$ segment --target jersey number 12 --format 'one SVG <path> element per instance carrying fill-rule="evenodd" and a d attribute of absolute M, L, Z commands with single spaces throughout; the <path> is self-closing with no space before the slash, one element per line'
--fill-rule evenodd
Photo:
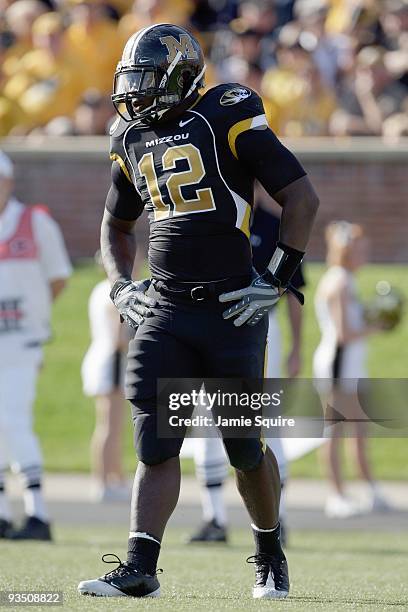
<path fill-rule="evenodd" d="M 165 184 L 173 206 L 165 204 L 160 188 L 154 160 L 153 152 L 145 153 L 138 164 L 139 173 L 145 178 L 149 194 L 154 207 L 154 217 L 156 221 L 168 218 L 173 210 L 173 216 L 205 212 L 216 209 L 212 189 L 208 187 L 195 190 L 196 198 L 187 199 L 183 196 L 182 187 L 198 185 L 206 175 L 200 151 L 192 143 L 179 146 L 169 147 L 162 156 L 161 165 L 164 171 L 175 170 L 177 160 L 186 160 L 189 166 L 188 170 L 171 173 Z"/>

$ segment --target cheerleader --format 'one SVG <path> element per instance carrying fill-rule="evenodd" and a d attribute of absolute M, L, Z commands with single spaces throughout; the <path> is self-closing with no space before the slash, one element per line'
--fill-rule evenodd
<path fill-rule="evenodd" d="M 329 405 L 342 415 L 347 416 L 346 411 L 352 410 L 354 415 L 359 409 L 357 399 L 357 380 L 368 376 L 366 364 L 367 348 L 367 336 L 381 329 L 365 323 L 363 307 L 357 296 L 354 273 L 368 262 L 368 241 L 361 226 L 343 221 L 329 224 L 326 230 L 327 254 L 328 269 L 320 280 L 315 297 L 315 310 L 321 333 L 321 340 L 314 354 L 313 367 L 317 387 L 325 399 L 324 405 Z M 361 512 L 364 508 L 346 496 L 340 458 L 340 445 L 344 432 L 343 426 L 337 422 L 328 443 L 323 450 L 327 464 L 333 492 L 327 499 L 325 511 L 328 516 L 344 518 Z M 370 510 L 388 510 L 388 505 L 381 495 L 373 478 L 367 455 L 365 430 L 364 423 L 356 422 L 354 426 L 353 437 L 349 439 L 361 477 L 368 484 L 370 496 Z"/>

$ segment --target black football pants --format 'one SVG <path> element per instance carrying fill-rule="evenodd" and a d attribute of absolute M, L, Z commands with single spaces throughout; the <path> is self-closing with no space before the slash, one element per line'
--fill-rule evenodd
<path fill-rule="evenodd" d="M 263 378 L 268 320 L 266 316 L 255 326 L 235 327 L 232 320 L 224 320 L 221 313 L 229 306 L 219 302 L 217 297 L 201 302 L 171 299 L 160 294 L 151 286 L 148 291 L 148 295 L 157 299 L 157 306 L 152 309 L 152 314 L 138 329 L 129 347 L 126 381 L 126 396 L 132 403 L 135 447 L 140 461 L 148 465 L 155 465 L 179 455 L 184 437 L 170 439 L 159 438 L 157 432 L 157 378 L 181 379 L 186 378 Z M 224 442 L 231 466 L 244 471 L 255 469 L 263 458 L 263 445 L 258 438 L 227 438 Z"/>

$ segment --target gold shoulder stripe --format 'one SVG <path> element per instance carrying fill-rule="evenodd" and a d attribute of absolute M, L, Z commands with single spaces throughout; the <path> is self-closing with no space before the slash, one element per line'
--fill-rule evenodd
<path fill-rule="evenodd" d="M 228 133 L 228 141 L 231 151 L 236 159 L 238 159 L 236 148 L 236 140 L 239 135 L 245 131 L 263 126 L 266 127 L 268 126 L 267 120 L 265 114 L 260 115 L 239 121 L 231 127 Z"/>
<path fill-rule="evenodd" d="M 133 184 L 133 183 L 128 170 L 123 159 L 116 153 L 111 153 L 110 156 L 111 161 L 115 161 L 119 164 L 121 169 L 125 175 L 128 180 Z"/>
<path fill-rule="evenodd" d="M 238 136 L 245 131 L 251 129 L 252 119 L 253 118 L 249 118 L 238 122 L 231 127 L 228 133 L 228 140 L 229 146 L 235 158 L 238 159 L 238 155 L 237 155 L 235 143 Z"/>

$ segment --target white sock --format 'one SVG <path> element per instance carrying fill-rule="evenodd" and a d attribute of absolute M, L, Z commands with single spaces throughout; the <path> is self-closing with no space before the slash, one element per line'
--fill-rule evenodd
<path fill-rule="evenodd" d="M 129 534 L 129 539 L 132 538 L 142 538 L 150 540 L 155 542 L 161 546 L 161 542 L 149 534 L 145 532 L 130 531 Z"/>
<path fill-rule="evenodd" d="M 10 505 L 8 499 L 4 490 L 0 490 L 0 519 L 7 520 L 5 521 L 10 521 L 11 519 L 11 510 Z"/>
<path fill-rule="evenodd" d="M 205 521 L 210 521 L 215 520 L 219 526 L 223 526 L 227 523 L 226 510 L 223 497 L 223 485 L 218 485 L 216 486 L 205 486 L 201 488 L 202 503 L 203 509 L 203 516 Z"/>
<path fill-rule="evenodd" d="M 31 488 L 27 488 L 24 490 L 24 494 L 23 498 L 24 502 L 25 514 L 28 516 L 33 516 L 47 523 L 49 517 L 45 505 L 44 498 L 40 487 L 33 487 Z"/>
<path fill-rule="evenodd" d="M 274 525 L 276 526 L 270 529 L 266 529 L 258 528 L 255 524 L 251 523 L 251 527 L 254 531 L 261 532 L 272 532 L 276 530 L 278 526 L 279 525 Z"/>

